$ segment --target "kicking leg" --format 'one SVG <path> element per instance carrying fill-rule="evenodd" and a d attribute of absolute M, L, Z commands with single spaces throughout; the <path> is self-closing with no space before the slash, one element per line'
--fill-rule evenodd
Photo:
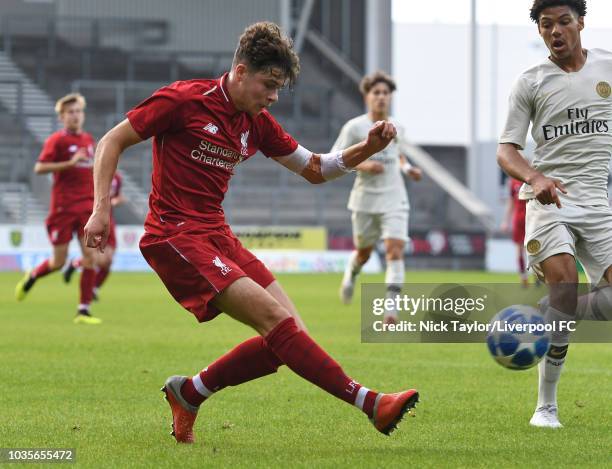
<path fill-rule="evenodd" d="M 267 345 L 262 336 L 256 336 L 242 343 L 191 378 L 184 380 L 180 389 L 185 400 L 192 406 L 197 407 L 214 393 L 228 386 L 233 386 L 274 373 L 283 364 Z M 278 303 L 286 309 L 295 320 L 300 330 L 307 330 L 295 307 L 278 282 L 275 281 L 265 289 Z"/>
<path fill-rule="evenodd" d="M 222 310 L 235 319 L 252 327 L 265 338 L 266 343 L 275 355 L 295 373 L 333 395 L 359 408 L 372 419 L 377 429 L 386 434 L 390 433 L 406 411 L 413 407 L 418 399 L 418 394 L 413 390 L 397 394 L 385 395 L 374 392 L 364 387 L 346 375 L 340 366 L 302 330 L 298 328 L 295 320 L 283 306 L 257 284 L 248 278 L 240 278 L 218 296 L 216 302 Z"/>
<path fill-rule="evenodd" d="M 282 304 L 284 300 L 281 295 L 280 301 L 248 277 L 243 277 L 234 282 L 215 298 L 215 305 L 233 318 L 254 328 L 261 335 L 243 342 L 191 379 L 177 376 L 169 378 L 163 389 L 172 408 L 174 434 L 178 442 L 193 442 L 192 428 L 198 411 L 198 404 L 218 390 L 273 373 L 280 365 L 285 364 L 296 373 L 333 395 L 357 407 L 368 415 L 377 429 L 387 435 L 394 429 L 405 413 L 415 406 L 418 399 L 418 393 L 414 390 L 388 395 L 374 392 L 348 377 L 337 363 L 310 338 L 305 331 L 298 327 L 298 323 L 289 310 Z"/>

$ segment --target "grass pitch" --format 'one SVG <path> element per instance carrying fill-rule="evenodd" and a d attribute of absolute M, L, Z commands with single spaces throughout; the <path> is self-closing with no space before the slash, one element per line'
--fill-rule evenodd
<path fill-rule="evenodd" d="M 220 392 L 203 405 L 195 430 L 197 442 L 192 446 L 177 446 L 170 434 L 170 411 L 159 390 L 167 375 L 195 373 L 243 339 L 254 335 L 248 328 L 223 316 L 201 326 L 176 304 L 154 274 L 112 274 L 93 312 L 105 320 L 98 328 L 72 325 L 78 282 L 66 287 L 57 273 L 40 281 L 22 304 L 15 303 L 12 290 L 20 275 L 0 273 L 0 447 L 75 447 L 78 467 L 367 467 L 542 467 L 612 466 L 612 345 L 572 344 L 559 390 L 560 416 L 565 428 L 557 431 L 531 428 L 528 424 L 536 401 L 537 371 L 513 372 L 501 368 L 490 358 L 484 344 L 360 344 L 359 301 L 346 308 L 337 300 L 338 275 L 290 275 L 278 276 L 309 326 L 310 333 L 344 368 L 348 374 L 370 388 L 391 392 L 414 386 L 422 393 L 416 419 L 407 416 L 391 438 L 377 433 L 363 414 L 282 368 L 277 374 Z M 459 272 L 414 272 L 407 275 L 407 282 L 498 282 L 514 280 L 514 276 Z M 362 281 L 383 281 L 382 276 L 362 276 Z"/>

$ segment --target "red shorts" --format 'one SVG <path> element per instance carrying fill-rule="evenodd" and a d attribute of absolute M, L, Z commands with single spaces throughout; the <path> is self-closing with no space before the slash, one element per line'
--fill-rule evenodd
<path fill-rule="evenodd" d="M 112 216 L 111 215 L 110 223 L 109 234 L 107 242 L 107 245 L 114 249 L 116 249 L 117 244 L 116 235 L 116 225 L 114 220 Z"/>
<path fill-rule="evenodd" d="M 512 224 L 512 237 L 513 241 L 517 244 L 523 244 L 525 236 L 525 218 L 513 219 Z"/>
<path fill-rule="evenodd" d="M 68 244 L 71 240 L 75 231 L 80 239 L 84 234 L 84 228 L 91 214 L 91 211 L 84 211 L 82 212 L 58 212 L 49 214 L 46 220 L 46 226 L 51 244 L 55 246 L 59 245 Z"/>
<path fill-rule="evenodd" d="M 273 275 L 262 262 L 244 247 L 227 226 L 215 230 L 201 229 L 188 230 L 166 237 L 160 237 L 145 233 L 140 242 L 140 249 L 145 259 L 161 279 L 174 299 L 195 316 L 199 322 L 209 321 L 222 312 L 211 303 L 216 296 L 239 278 L 247 276 L 264 288 L 268 287 L 275 279 Z"/>

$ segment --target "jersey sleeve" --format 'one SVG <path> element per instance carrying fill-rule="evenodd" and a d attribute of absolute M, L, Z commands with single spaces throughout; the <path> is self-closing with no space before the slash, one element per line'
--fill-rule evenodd
<path fill-rule="evenodd" d="M 528 82 L 524 77 L 520 77 L 514 85 L 509 98 L 509 104 L 507 117 L 504 129 L 499 141 L 499 143 L 510 143 L 518 145 L 520 149 L 524 149 L 526 142 L 526 137 L 533 112 L 532 97 L 532 93 Z"/>
<path fill-rule="evenodd" d="M 127 113 L 127 117 L 130 123 L 138 135 L 144 140 L 156 135 L 159 135 L 179 129 L 182 125 L 182 120 L 180 110 L 181 105 L 185 102 L 185 97 L 179 88 L 179 83 L 177 82 L 171 85 L 161 88 L 148 98 Z"/>
<path fill-rule="evenodd" d="M 339 151 L 343 150 L 361 141 L 361 139 L 357 138 L 353 130 L 354 126 L 352 122 L 348 121 L 342 128 L 332 148 L 331 152 Z"/>
<path fill-rule="evenodd" d="M 45 142 L 43 146 L 40 154 L 38 158 L 38 162 L 55 162 L 57 157 L 57 150 L 56 146 L 57 142 L 55 135 L 51 135 Z"/>
<path fill-rule="evenodd" d="M 279 157 L 289 155 L 295 152 L 298 146 L 297 141 L 281 127 L 281 125 L 266 111 L 261 121 L 261 133 L 259 147 L 260 151 L 267 157 Z"/>

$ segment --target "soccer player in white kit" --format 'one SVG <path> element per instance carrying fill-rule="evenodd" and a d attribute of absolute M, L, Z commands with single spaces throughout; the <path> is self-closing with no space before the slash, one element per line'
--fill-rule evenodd
<path fill-rule="evenodd" d="M 348 305 L 352 300 L 355 280 L 362 267 L 368 260 L 376 242 L 382 237 L 385 244 L 387 269 L 386 273 L 387 297 L 394 297 L 400 293 L 404 278 L 404 247 L 408 237 L 408 226 L 409 204 L 402 173 L 418 181 L 421 177 L 421 170 L 413 166 L 404 157 L 410 154 L 410 144 L 406 141 L 403 128 L 389 115 L 391 97 L 396 88 L 394 80 L 385 73 L 378 71 L 363 78 L 360 87 L 368 112 L 349 121 L 344 125 L 334 145 L 334 151 L 361 141 L 374 121 L 391 121 L 397 129 L 397 138 L 382 151 L 356 167 L 358 173 L 347 206 L 352 212 L 352 226 L 355 249 L 351 255 L 344 274 L 340 290 L 341 300 Z M 384 320 L 393 323 L 397 321 L 397 311 L 387 311 Z"/>
<path fill-rule="evenodd" d="M 607 190 L 608 166 L 612 149 L 612 53 L 599 49 L 583 49 L 581 39 L 587 2 L 583 0 L 534 0 L 530 17 L 537 23 L 539 32 L 550 52 L 550 57 L 521 74 L 511 92 L 507 121 L 501 138 L 497 156 L 500 166 L 511 176 L 524 182 L 520 197 L 529 201 L 527 205 L 525 242 L 530 267 L 549 284 L 549 297 L 543 308 L 547 322 L 558 324 L 576 318 L 610 320 L 612 270 L 612 212 L 609 206 Z M 552 332 L 550 349 L 539 367 L 538 403 L 530 424 L 539 427 L 557 428 L 562 426 L 558 418 L 557 387 L 569 343 L 569 331 Z M 581 262 L 591 285 L 608 285 L 577 299 L 578 276 L 575 259 Z M 529 164 L 517 151 L 524 147 L 530 120 L 532 124 L 531 133 L 536 145 L 533 164 Z"/>

